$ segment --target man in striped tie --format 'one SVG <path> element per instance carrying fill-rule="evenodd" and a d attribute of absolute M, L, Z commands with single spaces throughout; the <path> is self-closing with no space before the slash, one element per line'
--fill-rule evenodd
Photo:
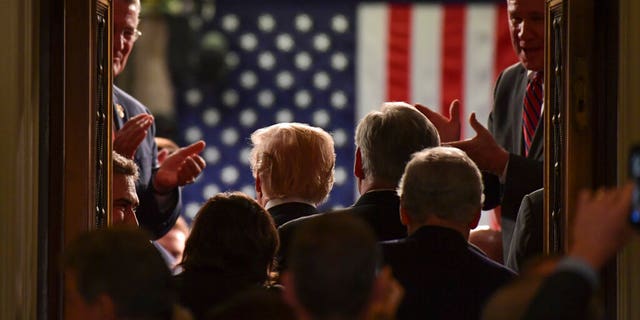
<path fill-rule="evenodd" d="M 440 115 L 427 110 L 426 114 L 439 129 L 442 141 L 464 150 L 483 172 L 485 187 L 485 198 L 484 209 L 490 209 L 498 205 L 502 206 L 501 220 L 505 257 L 509 246 L 519 206 L 523 197 L 527 194 L 543 186 L 543 131 L 541 117 L 543 110 L 543 82 L 542 71 L 544 67 L 544 0 L 506 0 L 508 13 L 510 33 L 514 49 L 520 61 L 504 70 L 500 75 L 495 85 L 493 109 L 489 117 L 488 130 L 481 125 L 472 113 L 469 122 L 477 134 L 474 138 L 459 142 L 459 119 L 455 118 L 446 119 Z M 457 104 L 452 104 L 452 114 L 457 116 Z"/>

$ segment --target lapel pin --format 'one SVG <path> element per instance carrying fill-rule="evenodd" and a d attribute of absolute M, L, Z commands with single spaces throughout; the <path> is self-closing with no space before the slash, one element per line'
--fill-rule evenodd
<path fill-rule="evenodd" d="M 117 113 L 120 118 L 124 118 L 125 116 L 124 109 L 121 104 L 117 104 L 115 105 Z"/>

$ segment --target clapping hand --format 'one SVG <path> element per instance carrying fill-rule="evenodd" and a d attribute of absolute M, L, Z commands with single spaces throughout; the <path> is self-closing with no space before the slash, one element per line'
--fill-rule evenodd
<path fill-rule="evenodd" d="M 113 142 L 113 150 L 126 158 L 133 159 L 134 156 L 137 149 L 146 136 L 149 128 L 153 123 L 153 115 L 142 113 L 131 118 L 123 125 L 121 129 L 115 132 L 115 138 Z"/>
<path fill-rule="evenodd" d="M 153 181 L 153 186 L 156 191 L 161 194 L 167 193 L 177 187 L 192 183 L 200 174 L 206 166 L 204 159 L 198 155 L 204 148 L 206 144 L 201 140 L 190 145 L 179 149 L 164 160 L 157 172 Z"/>

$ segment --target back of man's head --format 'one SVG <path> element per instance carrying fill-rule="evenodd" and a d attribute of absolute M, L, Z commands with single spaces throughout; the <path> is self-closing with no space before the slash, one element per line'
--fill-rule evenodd
<path fill-rule="evenodd" d="M 380 258 L 380 253 L 374 234 L 366 224 L 354 217 L 343 214 L 326 214 L 305 223 L 295 233 L 289 255 L 289 270 L 286 279 L 293 278 L 293 284 L 285 282 L 295 294 L 296 304 L 314 319 L 355 319 L 366 307 L 372 292 L 376 271 Z"/>
<path fill-rule="evenodd" d="M 386 102 L 379 111 L 372 111 L 361 120 L 356 128 L 355 141 L 356 146 L 360 149 L 364 174 L 389 183 L 397 183 L 402 175 L 405 165 L 409 160 L 412 154 L 425 148 L 440 146 L 440 140 L 437 130 L 429 120 L 412 106 L 403 102 Z"/>
<path fill-rule="evenodd" d="M 315 204 L 320 204 L 325 200 L 334 183 L 335 152 L 333 137 L 321 128 L 299 123 L 279 123 L 256 130 L 251 136 L 252 148 L 250 158 L 251 167 L 254 177 L 260 179 L 262 195 L 270 200 L 291 197 L 296 197 Z"/>
<path fill-rule="evenodd" d="M 415 154 L 407 165 L 400 184 L 399 192 L 401 199 L 401 206 L 415 224 L 423 223 L 429 216 L 434 216 L 440 219 L 460 224 L 468 224 L 472 222 L 481 208 L 483 187 L 481 173 L 473 161 L 461 150 L 449 147 L 437 147 L 421 151 Z"/>
<path fill-rule="evenodd" d="M 103 297 L 108 297 L 113 304 L 115 316 L 121 319 L 171 319 L 175 300 L 171 283 L 171 275 L 160 255 L 149 241 L 150 237 L 141 230 L 128 226 L 119 226 L 112 228 L 95 230 L 80 236 L 71 243 L 66 253 L 65 268 L 68 277 L 74 279 L 74 283 L 69 290 L 77 290 L 77 296 L 81 299 L 76 303 L 84 305 L 94 305 Z M 72 305 L 70 309 L 82 309 L 81 307 Z M 68 310 L 72 313 L 78 311 Z"/>

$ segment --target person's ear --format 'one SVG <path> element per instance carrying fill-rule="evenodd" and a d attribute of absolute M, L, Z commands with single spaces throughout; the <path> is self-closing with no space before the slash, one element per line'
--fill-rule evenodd
<path fill-rule="evenodd" d="M 298 302 L 295 293 L 295 282 L 293 274 L 285 271 L 285 272 L 281 274 L 280 279 L 282 284 L 285 289 L 283 292 L 283 297 L 286 303 L 295 308 L 299 307 L 298 306 Z"/>
<path fill-rule="evenodd" d="M 478 208 L 475 213 L 474 217 L 469 226 L 470 230 L 471 230 L 475 229 L 478 225 L 481 217 L 481 208 Z"/>
<path fill-rule="evenodd" d="M 261 188 L 261 181 L 259 175 L 256 175 L 255 181 L 255 185 L 256 195 L 260 195 L 262 193 Z"/>
<path fill-rule="evenodd" d="M 256 200 L 261 206 L 265 207 L 270 199 L 265 195 L 263 190 L 262 189 L 262 181 L 260 177 L 260 172 L 256 173 L 255 184 L 256 196 Z"/>
<path fill-rule="evenodd" d="M 401 204 L 399 209 L 400 213 L 400 220 L 402 224 L 402 225 L 407 226 L 411 223 L 411 219 L 406 210 Z"/>
<path fill-rule="evenodd" d="M 354 171 L 354 176 L 362 180 L 364 179 L 364 175 L 362 161 L 361 149 L 357 146 L 355 154 Z"/>

